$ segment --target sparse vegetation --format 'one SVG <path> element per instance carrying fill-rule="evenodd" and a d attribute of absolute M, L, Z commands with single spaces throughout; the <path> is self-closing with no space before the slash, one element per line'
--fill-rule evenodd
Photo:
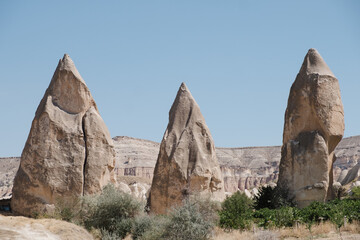
<path fill-rule="evenodd" d="M 351 198 L 358 199 L 360 199 L 360 186 L 355 186 L 357 187 L 353 187 L 351 191 L 352 193 Z"/>
<path fill-rule="evenodd" d="M 141 213 L 142 207 L 143 206 L 140 202 L 136 200 L 130 195 L 116 190 L 113 185 L 107 185 L 103 190 L 102 194 L 94 197 L 93 196 L 85 197 L 83 203 L 83 208 L 82 217 L 84 226 L 88 229 L 95 228 L 100 229 L 109 236 L 115 235 L 119 237 L 124 238 L 127 234 L 131 232 L 134 217 Z"/>
<path fill-rule="evenodd" d="M 86 197 L 69 201 L 58 202 L 52 217 L 76 223 L 84 226 L 91 232 L 102 239 L 122 239 L 131 234 L 131 238 L 137 240 L 176 239 L 207 239 L 214 238 L 214 229 L 218 226 L 225 231 L 236 229 L 243 231 L 252 228 L 251 239 L 256 239 L 261 236 L 271 239 L 288 234 L 294 236 L 305 229 L 310 237 L 316 236 L 319 226 L 326 226 L 323 224 L 331 224 L 339 235 L 342 230 L 354 226 L 352 231 L 360 231 L 360 200 L 353 196 L 342 200 L 338 199 L 327 203 L 314 202 L 307 207 L 299 209 L 281 200 L 272 201 L 271 196 L 287 197 L 274 191 L 276 190 L 269 187 L 261 189 L 260 193 L 254 201 L 242 193 L 238 192 L 229 197 L 221 204 L 197 197 L 192 197 L 184 201 L 183 205 L 173 209 L 166 215 L 148 215 L 144 209 L 145 203 L 136 200 L 129 195 L 117 190 L 113 185 L 107 185 L 101 195 Z"/>
<path fill-rule="evenodd" d="M 245 229 L 249 228 L 251 224 L 252 216 L 253 201 L 247 197 L 244 193 L 236 192 L 231 196 L 225 199 L 225 200 L 222 204 L 222 209 L 219 213 L 220 219 L 220 227 L 227 229 Z"/>

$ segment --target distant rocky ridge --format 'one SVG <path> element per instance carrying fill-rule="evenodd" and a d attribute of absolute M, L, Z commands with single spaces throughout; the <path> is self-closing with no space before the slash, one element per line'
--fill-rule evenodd
<path fill-rule="evenodd" d="M 254 147 L 232 148 L 216 148 L 216 152 L 221 168 L 224 179 L 225 187 L 225 191 L 230 192 L 234 192 L 238 188 L 241 190 L 257 187 L 263 184 L 277 181 L 281 150 L 281 146 L 272 146 L 268 147 Z M 116 160 L 115 173 L 118 177 L 125 176 L 135 176 L 151 180 L 158 155 L 160 144 L 153 141 L 123 136 L 113 137 L 113 141 L 116 153 Z M 360 135 L 345 138 L 339 143 L 335 150 L 337 158 L 334 164 L 334 179 L 336 182 L 342 172 L 345 174 L 360 161 Z M 0 199 L 9 198 L 11 195 L 12 183 L 20 162 L 20 157 L 12 157 L 10 158 L 0 158 Z"/>

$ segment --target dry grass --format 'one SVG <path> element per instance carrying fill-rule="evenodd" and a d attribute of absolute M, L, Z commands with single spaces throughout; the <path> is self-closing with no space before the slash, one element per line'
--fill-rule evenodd
<path fill-rule="evenodd" d="M 352 224 L 348 224 L 340 229 L 341 237 L 335 226 L 329 222 L 325 222 L 317 225 L 313 225 L 311 229 L 311 234 L 308 228 L 304 225 L 299 225 L 298 227 L 277 229 L 264 230 L 254 227 L 252 231 L 241 231 L 235 230 L 230 232 L 226 232 L 219 228 L 216 227 L 213 240 L 234 240 L 238 239 L 259 240 L 287 239 L 345 239 L 360 239 L 360 222 L 353 222 Z"/>

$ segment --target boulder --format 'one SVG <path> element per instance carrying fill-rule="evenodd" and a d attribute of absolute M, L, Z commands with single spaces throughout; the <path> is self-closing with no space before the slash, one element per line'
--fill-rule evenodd
<path fill-rule="evenodd" d="M 38 219 L 28 218 L 20 216 L 4 216 L 0 214 L 0 239 L 7 240 L 13 239 L 16 240 L 35 240 L 74 240 L 85 239 L 90 240 L 94 239 L 92 235 L 83 228 L 73 223 L 52 219 Z"/>
<path fill-rule="evenodd" d="M 335 159 L 334 150 L 342 138 L 344 131 L 344 113 L 340 94 L 340 90 L 338 81 L 318 52 L 314 49 L 310 49 L 305 57 L 303 64 L 291 88 L 286 111 L 283 138 L 283 142 L 279 172 L 278 187 L 289 189 L 290 197 L 294 197 L 300 207 L 306 206 L 313 201 L 322 201 L 333 198 L 332 186 L 333 182 L 333 174 L 332 170 Z"/>
<path fill-rule="evenodd" d="M 175 100 L 169 112 L 169 122 L 161 143 L 158 157 L 155 168 L 149 200 L 149 205 L 153 213 L 160 214 L 164 213 L 173 206 L 179 205 L 190 195 L 197 195 L 209 197 L 214 200 L 222 201 L 225 197 L 223 180 L 215 151 L 214 143 L 207 125 L 198 105 L 192 96 L 186 85 L 182 83 L 179 89 Z"/>
<path fill-rule="evenodd" d="M 353 168 L 348 171 L 346 176 L 342 179 L 341 183 L 343 186 L 348 184 L 352 182 L 359 181 L 360 179 L 360 161 L 358 164 L 353 167 Z"/>
<path fill-rule="evenodd" d="M 69 56 L 65 54 L 58 65 L 49 86 L 44 95 L 36 112 L 29 135 L 21 156 L 20 166 L 15 178 L 13 189 L 12 208 L 14 212 L 24 215 L 31 215 L 43 212 L 53 208 L 57 201 L 64 201 L 84 195 L 98 193 L 108 182 L 115 181 L 113 172 L 115 160 L 115 152 L 110 134 L 98 111 L 96 104 L 89 90 Z"/>

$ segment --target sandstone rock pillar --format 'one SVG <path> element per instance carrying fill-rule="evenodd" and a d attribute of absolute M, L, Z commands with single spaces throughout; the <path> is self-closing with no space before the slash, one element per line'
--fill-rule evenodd
<path fill-rule="evenodd" d="M 342 138 L 344 131 L 344 115 L 339 86 L 338 81 L 318 52 L 314 49 L 310 49 L 305 57 L 303 64 L 291 88 L 286 111 L 283 138 L 282 154 L 280 164 L 280 168 L 278 186 L 289 190 L 290 195 L 294 197 L 299 206 L 303 207 L 309 204 L 313 201 L 324 201 L 333 197 L 332 192 L 333 176 L 332 167 L 335 160 L 334 149 Z"/>
<path fill-rule="evenodd" d="M 27 141 L 23 150 L 19 169 L 14 180 L 13 195 L 11 204 L 14 212 L 24 215 L 32 215 L 53 209 L 57 201 L 65 201 L 72 198 L 101 191 L 102 187 L 114 179 L 113 171 L 115 160 L 115 152 L 110 134 L 98 111 L 96 104 L 92 97 L 90 92 L 69 56 L 65 54 L 59 63 L 49 86 L 44 95 L 36 112 Z"/>
<path fill-rule="evenodd" d="M 215 151 L 214 143 L 209 130 L 201 113 L 198 105 L 192 96 L 186 85 L 182 83 L 179 89 L 175 100 L 169 112 L 169 122 L 161 143 L 160 149 L 154 173 L 149 202 L 151 212 L 159 214 L 165 213 L 171 207 L 181 204 L 184 199 L 193 194 L 209 197 L 215 200 L 222 201 L 225 197 L 223 180 Z"/>

